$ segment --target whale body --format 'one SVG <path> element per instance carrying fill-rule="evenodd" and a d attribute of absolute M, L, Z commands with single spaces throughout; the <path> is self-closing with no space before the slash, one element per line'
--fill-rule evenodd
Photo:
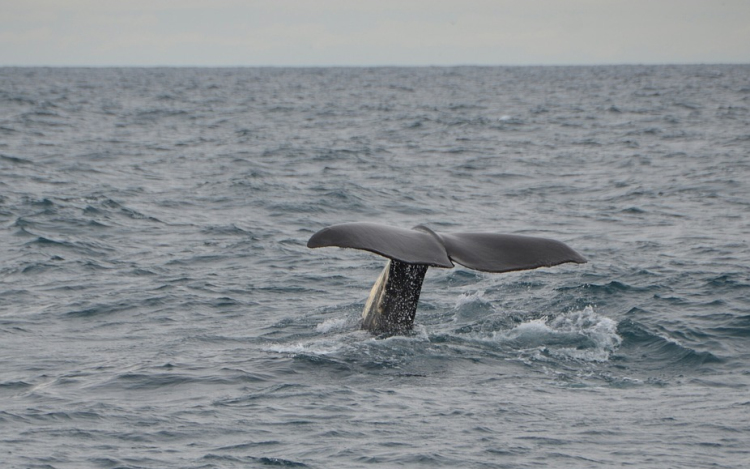
<path fill-rule="evenodd" d="M 562 242 L 545 238 L 502 234 L 467 232 L 439 234 L 422 225 L 407 229 L 371 223 L 358 222 L 333 225 L 316 232 L 307 243 L 308 248 L 328 247 L 332 246 L 365 250 L 386 257 L 389 261 L 373 286 L 362 314 L 362 328 L 378 333 L 401 333 L 412 329 L 424 277 L 428 267 L 453 268 L 454 262 L 475 270 L 498 273 L 547 267 L 567 263 L 587 263 L 585 258 Z"/>

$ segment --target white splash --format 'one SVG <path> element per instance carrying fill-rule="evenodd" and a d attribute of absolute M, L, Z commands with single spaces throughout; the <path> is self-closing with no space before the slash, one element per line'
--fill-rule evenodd
<path fill-rule="evenodd" d="M 341 318 L 330 318 L 319 324 L 315 328 L 316 332 L 324 334 L 343 331 L 347 329 L 349 321 L 345 316 Z"/>
<path fill-rule="evenodd" d="M 456 301 L 455 309 L 459 309 L 464 306 L 470 304 L 476 303 L 483 304 L 489 304 L 489 302 L 484 299 L 484 293 L 486 293 L 482 290 L 471 293 L 462 293 Z"/>
<path fill-rule="evenodd" d="M 327 341 L 318 341 L 305 344 L 301 343 L 278 345 L 274 345 L 264 348 L 264 351 L 282 354 L 293 355 L 316 355 L 320 356 L 325 355 L 329 355 L 337 352 L 342 348 L 344 344 Z"/>
<path fill-rule="evenodd" d="M 300 343 L 296 344 L 288 345 L 274 345 L 266 347 L 263 350 L 270 352 L 278 353 L 283 354 L 297 354 L 305 352 L 305 346 Z"/>
<path fill-rule="evenodd" d="M 561 315 L 549 322 L 549 326 L 558 333 L 570 333 L 584 335 L 596 343 L 597 347 L 609 351 L 614 351 L 622 343 L 622 339 L 617 333 L 617 322 L 609 318 L 596 314 L 591 306 L 586 306 L 582 311 L 572 312 Z"/>
<path fill-rule="evenodd" d="M 617 333 L 617 323 L 611 319 L 597 314 L 590 305 L 582 310 L 563 314 L 552 319 L 544 318 L 536 319 L 523 323 L 508 331 L 496 332 L 493 337 L 494 340 L 512 343 L 516 346 L 527 350 L 535 348 L 550 356 L 557 358 L 600 362 L 608 360 L 611 353 L 615 351 L 623 340 Z"/>

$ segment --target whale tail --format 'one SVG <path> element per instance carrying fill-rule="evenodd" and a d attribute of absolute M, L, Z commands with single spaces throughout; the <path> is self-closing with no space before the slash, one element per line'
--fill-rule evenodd
<path fill-rule="evenodd" d="M 427 270 L 427 265 L 410 264 L 393 259 L 390 259 L 372 288 L 362 314 L 362 328 L 375 332 L 400 333 L 410 330 L 413 325 L 423 281 Z"/>
<path fill-rule="evenodd" d="M 550 239 L 525 236 L 487 233 L 456 233 L 440 235 L 421 224 L 410 230 L 369 223 L 347 223 L 327 227 L 314 234 L 306 245 L 311 248 L 332 246 L 370 251 L 390 259 L 372 289 L 363 312 L 362 328 L 375 332 L 400 333 L 412 328 L 424 277 L 428 267 L 452 268 L 455 262 L 476 270 L 498 273 L 547 267 L 567 263 L 587 263 L 585 258 L 562 242 Z"/>

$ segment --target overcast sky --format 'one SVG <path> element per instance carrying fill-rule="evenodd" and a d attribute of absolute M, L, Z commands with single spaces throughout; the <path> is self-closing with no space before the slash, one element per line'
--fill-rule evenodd
<path fill-rule="evenodd" d="M 750 63 L 750 0 L 118 0 L 0 0 L 0 65 L 107 66 L 245 66 L 484 65 L 664 63 Z"/>

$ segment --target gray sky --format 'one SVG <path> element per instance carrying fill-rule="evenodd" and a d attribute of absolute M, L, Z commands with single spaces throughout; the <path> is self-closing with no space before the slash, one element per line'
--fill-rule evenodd
<path fill-rule="evenodd" d="M 0 65 L 180 66 L 185 65 L 210 66 L 445 65 L 609 64 L 632 63 L 750 63 L 750 0 L 262 0 L 0 0 Z"/>

